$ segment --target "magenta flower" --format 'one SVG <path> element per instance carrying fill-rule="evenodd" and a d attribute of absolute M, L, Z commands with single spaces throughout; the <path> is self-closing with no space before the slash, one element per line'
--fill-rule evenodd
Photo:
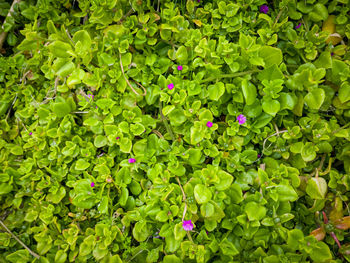
<path fill-rule="evenodd" d="M 209 121 L 208 121 L 206 125 L 206 126 L 210 128 L 211 127 L 213 126 L 213 123 Z"/>
<path fill-rule="evenodd" d="M 32 135 L 32 132 L 30 132 L 29 135 Z"/>
<path fill-rule="evenodd" d="M 172 90 L 174 88 L 174 84 L 172 83 L 171 83 L 167 86 L 168 88 L 168 89 Z"/>
<path fill-rule="evenodd" d="M 180 65 L 176 68 L 180 71 L 184 70 L 183 69 L 183 66 Z"/>
<path fill-rule="evenodd" d="M 185 231 L 191 231 L 193 228 L 194 227 L 191 221 L 192 220 L 187 220 L 189 221 L 183 221 L 183 227 Z"/>
<path fill-rule="evenodd" d="M 262 156 L 259 154 L 256 156 L 259 158 Z"/>
<path fill-rule="evenodd" d="M 119 140 L 120 138 L 121 137 L 116 137 L 116 140 Z"/>
<path fill-rule="evenodd" d="M 94 99 L 94 95 L 90 94 L 88 94 L 88 97 L 92 99 L 93 100 Z"/>
<path fill-rule="evenodd" d="M 267 5 L 262 5 L 260 8 L 260 12 L 267 14 L 269 9 Z"/>
<path fill-rule="evenodd" d="M 91 187 L 94 187 L 95 185 L 95 183 L 93 182 L 91 182 Z"/>
<path fill-rule="evenodd" d="M 241 114 L 237 116 L 237 120 L 241 126 L 243 124 L 246 122 L 246 117 L 242 114 Z"/>
<path fill-rule="evenodd" d="M 136 159 L 132 158 L 131 158 L 127 161 L 130 163 L 135 163 L 136 161 Z"/>
<path fill-rule="evenodd" d="M 300 28 L 302 24 L 300 23 L 294 28 L 299 29 Z"/>

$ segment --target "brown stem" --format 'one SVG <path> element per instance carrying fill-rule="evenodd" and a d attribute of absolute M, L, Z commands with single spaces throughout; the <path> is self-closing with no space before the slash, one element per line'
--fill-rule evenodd
<path fill-rule="evenodd" d="M 187 209 L 187 204 L 186 195 L 183 189 L 180 181 L 178 177 L 176 177 L 176 179 L 179 185 L 182 192 L 183 198 L 184 203 L 185 201 L 185 206 L 183 214 L 182 221 L 184 221 L 185 216 Z"/>
<path fill-rule="evenodd" d="M 33 256 L 38 259 L 40 259 L 40 256 L 34 252 L 21 241 L 17 236 L 12 233 L 2 221 L 3 220 L 0 220 L 0 224 L 14 239 L 19 243 Z"/>
<path fill-rule="evenodd" d="M 15 3 L 16 4 L 20 2 L 20 0 L 14 0 L 5 19 L 3 24 L 1 28 L 3 30 L 4 30 L 4 25 L 6 22 L 7 18 L 12 16 L 12 14 L 11 14 L 14 10 Z M 0 35 L 0 49 L 2 49 L 2 46 L 7 36 L 8 32 L 3 31 L 1 34 Z"/>
<path fill-rule="evenodd" d="M 122 62 L 121 53 L 119 53 L 120 61 L 120 65 L 124 78 L 128 85 L 136 95 L 145 96 L 146 94 L 146 89 L 141 85 L 144 90 L 144 94 L 139 94 L 132 86 L 129 81 L 126 77 L 124 71 Z"/>

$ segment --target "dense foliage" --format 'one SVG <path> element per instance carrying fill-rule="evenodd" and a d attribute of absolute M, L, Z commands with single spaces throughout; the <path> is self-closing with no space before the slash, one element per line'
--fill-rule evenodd
<path fill-rule="evenodd" d="M 350 212 L 348 208 L 350 185 L 350 55 L 348 48 L 350 33 L 350 0 L 236 0 L 174 0 L 28 0 L 18 1 L 0 0 L 0 14 L 3 38 L 0 61 L 0 262 L 166 262 L 215 262 L 350 262 Z"/>

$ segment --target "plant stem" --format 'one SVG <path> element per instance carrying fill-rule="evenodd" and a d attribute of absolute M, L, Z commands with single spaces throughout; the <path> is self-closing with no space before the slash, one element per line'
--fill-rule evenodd
<path fill-rule="evenodd" d="M 176 179 L 179 185 L 182 192 L 183 198 L 183 202 L 185 202 L 185 206 L 183 214 L 182 220 L 183 222 L 187 211 L 187 202 L 186 195 L 183 189 L 180 181 L 178 177 L 176 177 Z"/>
<path fill-rule="evenodd" d="M 14 239 L 19 243 L 33 256 L 38 259 L 40 259 L 40 256 L 34 252 L 21 241 L 17 236 L 12 233 L 2 221 L 3 220 L 0 220 L 0 224 Z"/>
<path fill-rule="evenodd" d="M 136 84 L 138 84 L 144 89 L 144 93 L 143 94 L 139 94 L 132 86 L 129 81 L 126 77 L 124 71 L 122 62 L 121 53 L 119 53 L 120 61 L 120 65 L 124 78 L 128 85 L 136 95 L 145 96 L 146 94 L 146 90 L 143 86 L 138 83 Z"/>
<path fill-rule="evenodd" d="M 350 122 L 348 123 L 342 127 L 341 127 L 337 129 L 332 132 L 333 134 L 337 132 L 350 126 Z"/>
<path fill-rule="evenodd" d="M 212 77 L 207 78 L 200 81 L 200 85 L 202 83 L 209 82 L 216 79 L 227 78 L 232 78 L 246 75 L 258 72 L 261 70 L 250 70 L 252 71 L 238 72 L 239 73 L 224 74 Z"/>
<path fill-rule="evenodd" d="M 15 3 L 16 4 L 20 2 L 20 0 L 14 0 L 5 19 L 3 24 L 1 28 L 3 29 L 1 30 L 4 30 L 4 25 L 6 22 L 7 18 L 12 16 L 12 14 L 11 14 L 14 10 Z M 3 31 L 1 34 L 0 35 L 0 49 L 2 49 L 2 46 L 7 36 L 8 32 Z"/>
<path fill-rule="evenodd" d="M 175 137 L 168 122 L 164 116 L 162 112 L 162 102 L 163 101 L 159 100 L 159 110 L 161 118 L 165 126 L 167 131 L 170 135 L 173 141 L 175 141 Z"/>

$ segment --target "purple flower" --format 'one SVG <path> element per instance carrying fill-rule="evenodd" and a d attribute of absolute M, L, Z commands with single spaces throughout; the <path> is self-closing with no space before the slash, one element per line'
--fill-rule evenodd
<path fill-rule="evenodd" d="M 269 9 L 267 5 L 262 5 L 260 8 L 260 12 L 267 14 L 267 13 Z"/>
<path fill-rule="evenodd" d="M 193 228 L 194 227 L 191 221 L 192 220 L 187 220 L 189 221 L 183 221 L 183 227 L 185 231 L 191 231 Z"/>
<path fill-rule="evenodd" d="M 213 123 L 209 121 L 208 121 L 206 125 L 206 126 L 210 128 L 211 127 L 213 126 Z"/>
<path fill-rule="evenodd" d="M 180 71 L 184 70 L 183 69 L 183 66 L 180 65 L 176 68 Z"/>
<path fill-rule="evenodd" d="M 127 161 L 130 163 L 135 163 L 136 161 L 136 159 L 132 158 L 131 158 Z"/>
<path fill-rule="evenodd" d="M 294 28 L 299 29 L 300 28 L 302 24 L 300 23 Z"/>
<path fill-rule="evenodd" d="M 90 94 L 88 94 L 88 97 L 92 99 L 94 99 L 94 95 Z"/>
<path fill-rule="evenodd" d="M 93 182 L 92 181 L 90 186 L 93 187 L 95 186 L 95 183 Z"/>
<path fill-rule="evenodd" d="M 201 0 L 197 0 L 198 4 L 200 1 Z"/>
<path fill-rule="evenodd" d="M 116 140 L 119 140 L 120 138 L 121 137 L 116 137 Z"/>
<path fill-rule="evenodd" d="M 32 132 L 30 132 L 29 135 L 32 135 Z"/>
<path fill-rule="evenodd" d="M 241 114 L 237 116 L 237 121 L 238 121 L 240 125 L 245 123 L 246 121 L 246 117 L 242 114 Z"/>
<path fill-rule="evenodd" d="M 333 54 L 335 53 L 331 52 L 331 56 L 335 55 Z"/>
<path fill-rule="evenodd" d="M 172 90 L 174 88 L 174 84 L 173 83 L 169 83 L 171 84 L 168 84 L 167 88 L 168 86 L 168 89 Z"/>
<path fill-rule="evenodd" d="M 259 154 L 256 156 L 259 158 L 262 156 Z"/>

